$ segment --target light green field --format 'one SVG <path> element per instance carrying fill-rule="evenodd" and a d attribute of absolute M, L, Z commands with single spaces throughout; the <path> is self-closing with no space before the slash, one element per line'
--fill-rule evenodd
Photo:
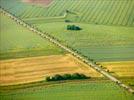
<path fill-rule="evenodd" d="M 65 23 L 60 22 L 58 23 L 50 23 L 34 24 L 34 25 L 44 32 L 48 32 L 51 35 L 55 37 L 61 41 L 61 43 L 66 44 L 75 49 L 83 55 L 84 55 L 97 61 L 113 61 L 134 60 L 134 37 L 133 32 L 134 34 L 134 28 L 132 27 L 116 27 L 112 26 L 94 25 L 87 24 L 73 23 Z M 69 31 L 66 29 L 68 24 L 69 25 L 72 24 L 80 26 L 83 29 L 80 31 Z"/>
<path fill-rule="evenodd" d="M 1 18 L 0 21 L 1 22 L 0 27 L 1 31 L 0 32 L 0 47 L 1 45 L 0 52 L 0 59 L 16 58 L 21 57 L 37 56 L 40 55 L 51 55 L 60 54 L 64 53 L 64 51 L 54 45 L 46 40 L 45 40 L 34 33 L 23 27 L 12 20 L 6 16 L 1 13 L 0 18 Z"/>
<path fill-rule="evenodd" d="M 41 87 L 33 88 L 22 90 L 17 90 L 11 91 L 7 93 L 1 93 L 0 95 L 2 100 L 36 100 L 63 100 L 64 97 L 64 100 L 132 100 L 134 99 L 134 95 L 130 94 L 129 94 L 113 83 L 109 82 L 95 82 L 97 83 L 92 82 L 90 83 L 85 83 L 67 84 L 62 84 L 58 86 L 45 87 Z"/>
<path fill-rule="evenodd" d="M 35 18 L 40 18 L 44 17 L 44 18 L 48 17 L 52 17 L 63 16 L 66 12 L 66 10 L 72 12 L 70 16 L 70 13 L 66 13 L 69 15 L 67 18 L 64 18 L 74 22 L 78 22 L 91 23 L 107 25 L 113 25 L 130 26 L 134 26 L 134 19 L 133 21 L 134 15 L 133 11 L 134 1 L 132 0 L 53 0 L 53 1 L 49 7 L 45 7 L 37 5 L 22 3 L 21 0 L 1 0 L 1 6 L 12 13 L 19 17 L 24 19 Z M 46 22 L 48 22 L 47 19 Z M 44 21 L 43 19 L 42 21 Z"/>

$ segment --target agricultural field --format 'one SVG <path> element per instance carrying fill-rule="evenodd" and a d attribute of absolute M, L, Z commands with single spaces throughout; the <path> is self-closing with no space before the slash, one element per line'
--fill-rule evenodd
<path fill-rule="evenodd" d="M 51 55 L 63 54 L 65 53 L 64 50 L 61 49 L 44 39 L 32 32 L 18 24 L 6 16 L 1 13 L 0 18 L 1 23 L 0 26 L 1 29 L 0 34 L 0 47 L 1 45 L 0 52 L 0 59 L 19 58 L 22 57 L 38 56 L 41 55 Z"/>
<path fill-rule="evenodd" d="M 132 27 L 117 27 L 113 26 L 95 25 L 88 24 L 74 23 L 70 23 L 58 22 L 56 23 L 44 23 L 34 24 L 34 26 L 41 30 L 41 31 L 46 32 L 60 40 L 62 44 L 68 45 L 79 52 L 83 55 L 93 59 L 96 61 L 125 61 L 134 60 L 134 37 L 133 32 L 134 34 L 134 28 Z M 83 29 L 79 31 L 73 31 L 67 30 L 67 25 L 77 25 Z"/>
<path fill-rule="evenodd" d="M 110 70 L 108 71 L 116 77 L 120 79 L 120 80 L 134 88 L 134 61 L 122 61 L 118 62 L 100 62 L 100 63 L 106 70 Z"/>
<path fill-rule="evenodd" d="M 101 62 L 102 67 L 103 66 L 111 72 L 115 72 L 113 73 L 118 77 L 134 77 L 134 61 L 121 61 L 117 62 Z"/>
<path fill-rule="evenodd" d="M 98 8 L 91 10 L 94 12 L 92 16 L 95 17 L 95 15 L 103 19 L 103 18 L 101 15 L 106 15 L 110 16 L 111 15 L 107 14 L 111 12 L 107 11 L 106 12 L 108 13 L 104 14 L 101 14 L 101 12 L 99 12 L 104 10 L 103 6 L 104 7 L 110 7 L 114 12 L 118 11 L 118 14 L 116 13 L 113 19 L 117 18 L 124 19 L 119 17 L 122 16 L 126 16 L 126 15 L 125 11 L 129 12 L 128 16 L 131 20 L 132 24 L 133 22 L 133 16 L 131 11 L 133 3 L 133 0 L 109 0 L 98 0 L 93 1 L 91 0 L 87 0 L 83 1 L 79 0 L 70 0 L 53 0 L 50 5 L 49 7 L 41 7 L 43 6 L 38 7 L 35 5 L 19 2 L 21 1 L 10 0 L 13 2 L 7 5 L 6 0 L 5 0 L 3 1 L 2 2 L 2 7 L 6 9 L 13 14 L 17 14 L 16 12 L 20 13 L 20 16 L 16 15 L 26 22 L 31 24 L 38 28 L 40 30 L 48 33 L 56 38 L 62 42 L 60 43 L 67 45 L 72 48 L 76 50 L 83 55 L 96 61 L 125 61 L 134 60 L 134 34 L 133 36 L 134 30 L 133 25 L 129 25 L 132 27 L 127 27 L 127 25 L 123 26 L 124 25 L 117 26 L 116 25 L 118 25 L 118 20 L 114 21 L 115 25 L 110 26 L 107 26 L 110 24 L 102 25 L 104 23 L 100 23 L 101 25 L 96 24 L 94 23 L 86 24 L 86 22 L 83 22 L 79 21 L 81 23 L 76 23 L 77 21 L 74 21 L 75 23 L 72 23 L 73 21 L 69 22 L 62 22 L 64 21 L 64 17 L 67 17 L 66 21 L 70 19 L 67 19 L 71 16 L 71 20 L 74 15 L 72 15 L 70 15 L 76 13 L 74 12 L 69 12 L 71 11 L 70 7 L 70 3 L 76 5 L 73 7 L 82 12 L 88 12 L 82 7 L 92 7 L 93 5 Z M 80 31 L 70 31 L 66 30 L 68 24 L 74 24 L 79 26 L 83 29 Z M 64 9 L 65 11 L 66 7 L 66 5 L 69 5 L 69 7 L 67 6 L 67 10 L 70 9 L 69 11 L 66 11 L 70 14 L 64 14 L 61 16 L 56 13 L 59 13 L 55 11 L 55 10 L 59 11 L 63 9 L 59 6 L 61 6 L 65 3 Z M 45 8 L 45 10 L 44 14 L 48 15 L 43 17 L 39 16 L 34 17 L 34 14 L 39 15 L 41 15 L 40 14 L 36 12 L 40 12 L 41 13 Z M 119 10 L 115 10 L 109 6 L 107 5 L 111 5 L 111 1 L 112 2 L 114 6 L 119 6 Z M 17 7 L 25 7 L 23 13 L 21 11 L 15 10 L 19 8 Z M 31 15 L 28 17 L 21 17 L 21 13 L 23 15 Z M 82 18 L 86 20 L 86 15 L 82 15 L 84 16 Z M 42 11 L 38 10 L 38 8 L 43 9 Z M 58 15 L 52 15 L 50 14 L 55 14 L 53 12 L 54 12 Z M 95 10 L 99 9 L 101 10 L 100 11 L 95 11 Z M 11 5 L 12 9 L 8 9 Z M 89 6 L 90 3 L 91 3 L 92 6 Z M 87 18 L 90 18 L 89 14 Z M 106 20 L 110 20 L 106 18 L 104 18 Z M 130 22 L 127 19 L 126 22 Z M 124 9 L 129 9 L 127 10 L 122 10 Z M 98 7 L 103 7 L 101 8 L 101 9 Z M 97 19 L 100 21 L 98 17 Z M 90 10 L 89 8 L 88 11 L 90 11 Z M 87 6 L 83 6 L 86 5 L 87 4 Z M 112 15 L 114 15 L 113 12 Z M 55 5 L 54 7 L 52 6 Z M 19 9 L 22 10 L 24 9 Z M 120 14 L 122 15 L 117 15 Z M 52 9 L 52 13 L 51 12 Z"/>
<path fill-rule="evenodd" d="M 131 88 L 134 89 L 134 11 L 133 13 L 134 5 L 134 0 L 1 0 L 0 9 L 12 15 L 22 21 L 26 24 L 37 30 L 36 33 L 29 30 L 25 27 L 16 22 L 12 19 L 0 12 L 0 48 L 0 91 L 0 98 L 3 100 L 61 100 L 128 100 L 134 100 L 134 95 L 130 93 Z M 80 79 L 75 80 L 45 81 L 48 76 L 53 76 L 57 74 L 63 75 L 66 74 L 72 74 L 75 73 L 81 73 L 87 76 L 91 77 L 91 79 L 80 80 Z M 41 37 L 37 34 L 39 30 Z M 55 44 L 50 43 L 56 40 Z M 60 45 L 60 48 L 54 44 Z M 124 84 L 130 86 L 130 88 L 126 86 Z M 60 49 L 61 47 L 67 50 Z M 46 36 L 48 40 L 45 39 L 45 35 Z M 93 67 L 96 69 L 95 71 Z"/>
<path fill-rule="evenodd" d="M 66 55 L 58 55 L 44 56 L 38 57 L 24 58 L 16 59 L 6 60 L 0 61 L 1 66 L 0 67 L 1 72 L 0 75 L 0 85 L 11 85 L 27 83 L 40 81 L 44 80 L 45 81 L 46 76 L 52 76 L 56 74 L 61 74 L 59 75 L 65 74 L 82 73 L 93 78 L 94 77 L 102 77 L 102 75 L 97 72 L 93 69 L 86 65 L 82 62 L 72 56 L 73 55 L 68 54 Z"/>
<path fill-rule="evenodd" d="M 128 85 L 129 86 L 134 89 L 134 77 L 126 77 L 124 78 L 120 78 L 120 79 L 123 83 Z"/>
<path fill-rule="evenodd" d="M 8 93 L 4 92 L 0 94 L 2 100 L 13 100 L 11 99 L 18 100 L 28 100 L 26 99 L 35 100 L 63 100 L 64 97 L 64 100 L 132 100 L 134 99 L 134 95 L 130 94 L 123 90 L 119 87 L 113 83 L 111 82 L 82 82 L 84 83 L 80 82 L 82 83 L 68 83 L 60 85 L 44 87 L 43 86 L 30 88 L 26 89 L 18 90 L 13 90 L 9 92 Z"/>
<path fill-rule="evenodd" d="M 32 24 L 39 29 L 44 32 L 48 32 L 49 33 L 53 36 L 60 40 L 62 44 L 69 45 L 69 46 L 88 58 L 91 58 L 98 62 L 103 61 L 104 63 L 101 63 L 105 68 L 106 66 L 109 71 L 110 69 L 110 74 L 112 74 L 119 79 L 124 83 L 133 88 L 134 84 L 134 79 L 133 81 L 134 75 L 133 65 L 134 55 L 134 37 L 133 32 L 134 34 L 134 28 L 132 27 L 117 26 L 118 24 L 116 23 L 115 25 L 111 26 L 101 25 L 97 25 L 96 23 L 92 24 L 78 23 L 72 23 L 73 21 L 67 23 L 65 22 L 56 22 L 55 20 L 55 23 L 45 23 L 45 18 L 44 20 L 41 24 L 41 21 L 37 20 L 26 20 L 27 22 Z M 77 25 L 83 29 L 80 31 L 71 31 L 67 30 L 67 25 Z M 117 65 L 113 65 L 115 64 L 110 62 L 115 62 L 115 61 L 119 63 Z M 106 65 L 105 65 L 105 61 L 108 64 Z M 133 15 L 129 15 L 132 17 L 133 17 Z M 105 21 L 108 19 L 105 17 L 106 18 Z M 123 2 L 126 0 L 122 1 Z M 111 67 L 112 65 L 112 69 Z"/>
<path fill-rule="evenodd" d="M 49 3 L 45 2 L 44 6 L 36 4 L 35 5 L 35 0 L 31 2 L 30 0 L 25 0 L 25 1 L 30 2 L 32 3 L 24 3 L 24 0 L 6 0 L 1 0 L 1 7 L 4 8 L 16 16 L 21 18 L 25 20 L 26 19 L 37 18 L 37 20 L 41 18 L 58 17 L 59 17 L 64 16 L 65 20 L 69 20 L 72 22 L 92 23 L 97 24 L 123 26 L 134 26 L 133 13 L 134 15 L 133 11 L 134 1 L 132 0 L 46 0 L 50 3 L 47 7 L 46 5 Z M 42 0 L 38 0 L 36 2 L 40 1 Z M 65 16 L 64 15 L 66 14 L 68 16 Z M 44 21 L 43 19 L 42 21 Z"/>

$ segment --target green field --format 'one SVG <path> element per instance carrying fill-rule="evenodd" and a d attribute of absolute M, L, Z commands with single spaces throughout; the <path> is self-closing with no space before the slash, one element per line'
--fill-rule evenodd
<path fill-rule="evenodd" d="M 1 6 L 15 15 L 19 17 L 24 19 L 37 18 L 45 18 L 63 16 L 67 13 L 68 16 L 64 18 L 74 22 L 93 23 L 97 24 L 110 25 L 133 26 L 134 26 L 134 22 L 133 18 L 134 14 L 133 11 L 134 1 L 132 0 L 53 0 L 53 1 L 49 7 L 45 7 L 37 5 L 32 5 L 20 2 L 22 0 L 1 0 Z M 67 9 L 70 12 L 66 12 Z M 42 21 L 46 22 L 43 20 L 42 20 Z M 47 20 L 46 21 L 47 23 Z"/>
<path fill-rule="evenodd" d="M 71 48 L 76 51 L 81 55 L 94 60 L 98 62 L 124 61 L 134 61 L 134 11 L 133 13 L 134 5 L 134 0 L 53 0 L 50 6 L 47 7 L 39 5 L 20 2 L 23 0 L 1 0 L 0 6 L 6 11 L 10 13 L 24 21 L 24 22 L 34 26 L 37 29 L 50 35 L 56 39 L 60 41 L 60 43 Z M 95 81 L 75 83 L 75 82 L 63 84 L 51 85 L 47 87 L 46 85 L 37 87 L 31 87 L 23 89 L 12 90 L 0 92 L 0 98 L 3 100 L 134 100 L 134 95 L 121 88 L 117 85 L 111 82 L 99 80 L 97 78 Z M 25 57 L 36 56 L 51 55 L 62 54 L 66 53 L 66 52 L 43 38 L 22 26 L 18 24 L 14 21 L 1 13 L 0 18 L 0 30 L 0 59 L 5 59 Z M 134 88 L 134 82 L 133 77 L 126 77 L 121 77 L 117 77 L 124 83 Z M 77 31 L 67 30 L 67 25 L 74 25 L 79 26 L 83 30 Z M 128 66 L 123 69 L 121 66 L 118 70 L 122 69 L 126 73 L 128 68 L 128 70 L 133 73 L 131 69 L 129 69 Z M 55 71 L 59 72 L 59 70 L 55 70 Z M 120 65 L 124 63 L 118 64 Z M 130 63 L 129 67 L 131 67 Z M 126 76 L 129 74 L 127 73 Z"/>
<path fill-rule="evenodd" d="M 61 54 L 65 52 L 61 49 L 57 47 L 51 43 L 44 39 L 32 32 L 18 24 L 6 16 L 1 13 L 0 18 L 1 16 L 0 22 L 1 20 L 0 29 L 1 29 L 0 34 L 0 47 L 1 45 L 0 52 L 0 59 L 16 58 L 21 57 L 37 56 L 40 55 L 48 55 Z"/>
<path fill-rule="evenodd" d="M 64 100 L 132 100 L 134 99 L 134 95 L 130 94 L 129 94 L 113 83 L 109 82 L 90 82 L 92 83 L 87 83 L 63 84 L 57 86 L 45 87 L 35 87 L 27 89 L 21 90 L 14 90 L 7 93 L 5 92 L 4 94 L 4 92 L 0 94 L 2 100 L 63 100 L 64 97 Z"/>
<path fill-rule="evenodd" d="M 134 60 L 134 37 L 133 32 L 134 34 L 134 28 L 132 27 L 116 27 L 112 26 L 94 25 L 87 24 L 73 23 L 68 23 L 61 22 L 57 23 L 45 23 L 35 24 L 33 25 L 37 27 L 41 30 L 45 32 L 47 32 L 61 41 L 61 43 L 66 44 L 75 49 L 84 55 L 97 61 L 117 61 L 130 60 Z M 66 29 L 68 24 L 69 25 L 72 24 L 80 26 L 83 29 L 80 31 L 69 31 Z"/>
<path fill-rule="evenodd" d="M 132 0 L 53 0 L 50 6 L 49 7 L 45 7 L 37 5 L 30 4 L 24 3 L 19 0 L 2 0 L 1 3 L 1 7 L 2 7 L 13 14 L 20 18 L 26 22 L 31 24 L 37 27 L 44 32 L 47 32 L 58 39 L 64 44 L 67 45 L 76 50 L 83 55 L 93 59 L 96 61 L 115 61 L 134 60 L 134 30 L 133 26 L 134 22 L 133 17 L 134 19 L 134 14 L 132 11 L 134 3 L 134 1 Z M 66 28 L 68 24 L 73 24 L 78 25 L 84 30 L 78 31 L 67 31 Z M 68 23 L 63 22 L 66 20 L 72 21 Z M 90 23 L 91 24 L 86 24 L 86 23 Z M 127 27 L 130 26 L 132 27 Z"/>
<path fill-rule="evenodd" d="M 125 78 L 120 78 L 121 81 L 125 84 L 129 86 L 134 89 L 134 77 L 127 77 Z"/>

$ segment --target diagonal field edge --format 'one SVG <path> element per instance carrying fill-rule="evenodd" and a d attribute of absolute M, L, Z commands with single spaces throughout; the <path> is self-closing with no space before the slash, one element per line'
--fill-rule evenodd
<path fill-rule="evenodd" d="M 39 35 L 43 38 L 45 38 L 54 44 L 67 51 L 73 55 L 75 57 L 76 57 L 86 64 L 90 66 L 97 71 L 102 74 L 106 77 L 110 79 L 110 80 L 114 82 L 121 87 L 125 89 L 129 92 L 133 94 L 134 94 L 134 90 L 128 86 L 124 84 L 119 80 L 117 79 L 113 76 L 107 72 L 103 70 L 103 69 L 98 66 L 100 65 L 98 65 L 92 61 L 90 61 L 86 58 L 76 52 L 72 50 L 68 47 L 63 45 L 57 40 L 49 35 L 48 33 L 44 33 L 37 29 L 36 29 L 32 26 L 28 24 L 20 19 L 17 18 L 10 13 L 6 11 L 2 8 L 1 7 L 1 12 L 8 16 L 19 24 L 25 27 L 30 30 Z"/>

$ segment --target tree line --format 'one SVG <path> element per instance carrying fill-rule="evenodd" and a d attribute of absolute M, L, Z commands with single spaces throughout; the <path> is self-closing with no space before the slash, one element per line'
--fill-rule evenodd
<path fill-rule="evenodd" d="M 46 81 L 55 81 L 68 80 L 82 79 L 88 79 L 92 77 L 87 77 L 86 75 L 78 73 L 73 73 L 75 74 L 65 74 L 63 75 L 57 74 L 53 76 L 48 76 L 46 77 Z"/>

